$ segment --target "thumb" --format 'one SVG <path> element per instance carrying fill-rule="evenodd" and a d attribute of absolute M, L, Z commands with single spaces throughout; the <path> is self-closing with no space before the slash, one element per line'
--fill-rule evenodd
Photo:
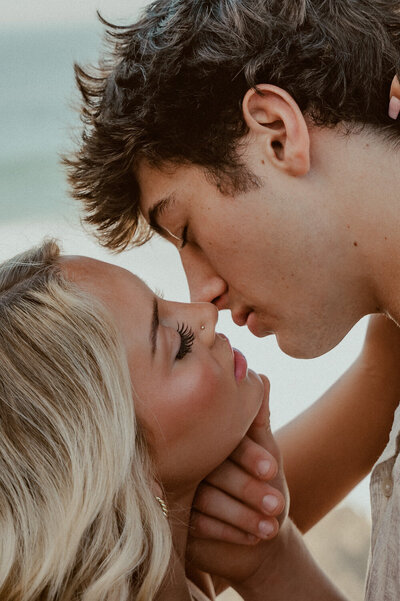
<path fill-rule="evenodd" d="M 400 97 L 400 82 L 397 75 L 395 75 L 392 81 L 390 92 L 390 97 L 395 96 L 397 96 L 399 99 Z"/>
<path fill-rule="evenodd" d="M 395 120 L 398 118 L 400 111 L 400 82 L 396 74 L 396 76 L 393 79 L 391 86 L 390 93 L 389 113 L 389 117 Z"/>
<path fill-rule="evenodd" d="M 265 446 L 270 438 L 270 418 L 269 401 L 270 383 L 267 377 L 261 374 L 259 376 L 262 381 L 264 388 L 264 393 L 262 402 L 260 408 L 249 429 L 248 434 L 249 437 L 260 445 Z"/>

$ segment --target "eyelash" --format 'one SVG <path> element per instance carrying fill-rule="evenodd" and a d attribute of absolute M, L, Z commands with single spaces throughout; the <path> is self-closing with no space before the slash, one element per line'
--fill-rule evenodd
<path fill-rule="evenodd" d="M 195 339 L 195 335 L 193 331 L 189 326 L 182 323 L 182 325 L 178 324 L 177 332 L 180 335 L 181 341 L 180 347 L 176 356 L 176 360 L 180 360 L 184 358 L 187 354 L 191 352 L 193 344 Z"/>

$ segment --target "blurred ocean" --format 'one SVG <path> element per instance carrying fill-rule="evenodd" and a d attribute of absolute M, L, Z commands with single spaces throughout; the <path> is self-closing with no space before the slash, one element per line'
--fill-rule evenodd
<path fill-rule="evenodd" d="M 94 240 L 80 226 L 77 206 L 68 198 L 63 170 L 59 164 L 59 154 L 71 146 L 71 132 L 79 126 L 78 118 L 71 106 L 79 100 L 74 88 L 72 64 L 74 60 L 86 63 L 94 60 L 100 47 L 100 28 L 93 19 L 93 27 L 63 25 L 28 28 L 0 29 L 0 260 L 5 259 L 39 241 L 46 235 L 54 235 L 61 239 L 66 252 L 89 255 L 118 263 L 134 271 L 155 288 L 162 289 L 167 298 L 188 300 L 188 293 L 184 277 L 176 252 L 162 241 L 154 241 L 151 245 L 113 257 L 97 246 Z M 254 339 L 246 330 L 235 327 L 226 313 L 220 317 L 219 329 L 227 333 L 233 344 L 244 352 L 253 368 L 268 375 L 271 381 L 271 406 L 273 425 L 277 427 L 288 421 L 312 402 L 329 387 L 354 359 L 360 350 L 366 323 L 358 324 L 342 344 L 326 356 L 310 361 L 300 361 L 283 356 L 273 339 L 264 340 Z M 369 505 L 368 485 L 365 481 L 348 497 L 351 504 L 367 514 Z"/>
<path fill-rule="evenodd" d="M 0 30 L 0 130 L 1 134 L 0 157 L 0 221 L 27 219 L 37 220 L 71 214 L 73 209 L 65 194 L 65 179 L 58 161 L 58 153 L 66 148 L 70 127 L 78 124 L 77 116 L 70 107 L 74 99 L 73 90 L 73 60 L 89 61 L 94 58 L 100 43 L 97 28 L 57 28 L 51 29 Z"/>

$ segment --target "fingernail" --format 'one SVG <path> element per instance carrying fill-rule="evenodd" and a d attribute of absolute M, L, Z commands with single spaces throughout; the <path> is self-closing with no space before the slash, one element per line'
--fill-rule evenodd
<path fill-rule="evenodd" d="M 268 460 L 263 460 L 258 463 L 258 467 L 257 467 L 259 475 L 262 476 L 264 476 L 268 474 L 270 470 L 271 466 L 271 462 Z"/>
<path fill-rule="evenodd" d="M 395 96 L 391 96 L 393 97 L 390 99 L 389 108 L 389 112 L 388 110 L 389 117 L 395 120 L 398 118 L 400 111 L 400 99 Z"/>
<path fill-rule="evenodd" d="M 274 531 L 274 527 L 272 523 L 268 521 L 260 521 L 259 524 L 258 528 L 260 533 L 263 538 L 269 537 L 273 532 Z"/>
<path fill-rule="evenodd" d="M 271 512 L 275 511 L 278 506 L 279 502 L 277 498 L 275 496 L 271 495 L 265 495 L 262 500 L 263 506 L 267 511 Z"/>

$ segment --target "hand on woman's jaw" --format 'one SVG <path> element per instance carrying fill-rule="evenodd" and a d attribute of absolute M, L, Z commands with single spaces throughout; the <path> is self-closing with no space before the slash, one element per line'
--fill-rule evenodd
<path fill-rule="evenodd" d="M 263 402 L 249 428 L 232 452 L 200 480 L 176 483 L 171 488 L 164 482 L 164 493 L 168 508 L 170 526 L 173 534 L 175 547 L 181 557 L 186 552 L 187 534 L 193 529 L 199 537 L 206 536 L 236 544 L 253 544 L 261 539 L 271 539 L 277 534 L 287 502 L 285 496 L 287 492 L 279 466 L 280 453 L 270 432 L 268 400 L 270 384 L 267 378 L 261 374 Z"/>
<path fill-rule="evenodd" d="M 194 526 L 188 547 L 188 556 L 193 564 L 203 571 L 210 572 L 229 582 L 232 586 L 248 584 L 252 576 L 268 558 L 274 547 L 269 540 L 275 537 L 288 512 L 289 498 L 279 450 L 269 428 L 268 396 L 269 386 L 267 379 L 262 375 L 265 386 L 265 396 L 263 405 L 248 431 L 248 436 L 253 444 L 250 455 L 247 459 L 247 467 L 243 464 L 242 472 L 248 472 L 243 480 L 244 486 L 238 487 L 234 501 L 241 501 L 232 513 L 232 498 L 229 494 L 219 495 L 219 516 L 224 515 L 225 521 L 236 527 L 226 528 L 225 533 L 209 516 L 213 513 L 210 509 L 200 518 L 196 515 L 194 519 Z M 259 512 L 259 519 L 267 520 L 275 526 L 269 535 L 262 537 L 260 532 L 256 541 L 237 538 L 237 528 L 249 530 L 250 517 L 246 505 L 257 507 L 258 498 L 261 492 L 266 496 L 273 496 L 278 502 L 274 510 Z M 232 494 L 232 476 L 237 473 L 236 468 L 233 472 L 225 463 L 219 475 L 218 487 Z M 260 458 L 260 448 L 267 454 L 261 458 L 270 462 L 272 468 L 262 477 L 257 471 L 251 460 L 251 456 Z M 207 497 L 211 506 L 212 492 L 207 490 Z M 245 490 L 254 498 L 249 500 L 245 495 Z M 247 524 L 241 523 L 240 516 L 248 520 Z M 256 544 L 262 538 L 266 539 Z"/>
<path fill-rule="evenodd" d="M 231 455 L 216 468 L 199 486 L 194 500 L 190 526 L 189 520 L 194 491 L 193 487 L 167 494 L 169 509 L 169 519 L 174 545 L 174 554 L 171 565 L 176 584 L 165 585 L 173 588 L 175 599 L 179 598 L 177 581 L 181 583 L 183 600 L 186 576 L 192 579 L 213 598 L 213 584 L 206 572 L 241 581 L 256 568 L 266 554 L 265 550 L 254 544 L 262 538 L 271 539 L 275 537 L 287 512 L 287 490 L 280 464 L 280 455 L 269 428 L 268 398 L 269 386 L 268 380 L 262 375 L 264 387 L 264 403 L 245 436 Z M 276 499 L 276 508 L 268 510 L 262 502 L 267 497 Z M 259 529 L 259 523 L 270 524 L 271 528 L 267 535 Z M 244 534 L 253 524 L 254 535 Z M 193 533 L 200 538 L 191 538 Z M 241 567 L 238 571 L 238 560 Z"/>

